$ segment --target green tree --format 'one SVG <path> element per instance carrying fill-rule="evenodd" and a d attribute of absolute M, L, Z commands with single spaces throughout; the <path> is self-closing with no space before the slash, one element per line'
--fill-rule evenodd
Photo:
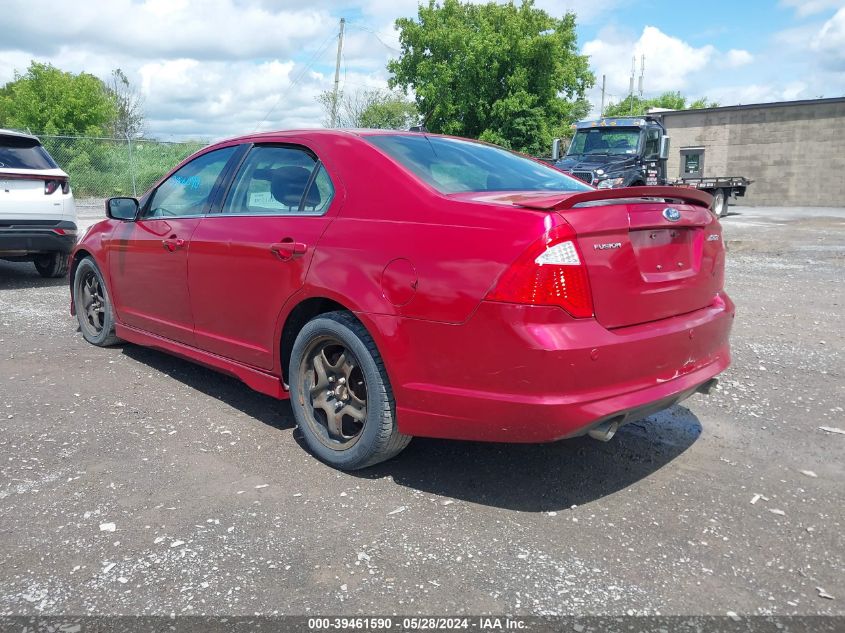
<path fill-rule="evenodd" d="M 697 109 L 712 108 L 717 107 L 721 104 L 715 101 L 708 101 L 706 97 L 702 97 L 694 101 L 687 106 L 687 109 Z"/>
<path fill-rule="evenodd" d="M 414 90 L 417 105 L 430 131 L 482 139 L 524 152 L 538 154 L 547 152 L 553 138 L 564 135 L 570 124 L 588 112 L 584 91 L 595 83 L 586 56 L 578 54 L 574 15 L 570 13 L 558 19 L 535 7 L 532 0 L 524 0 L 518 7 L 513 3 L 464 4 L 457 0 L 429 1 L 428 6 L 420 6 L 417 19 L 397 19 L 396 26 L 400 32 L 401 56 L 388 64 L 391 87 Z"/>
<path fill-rule="evenodd" d="M 649 109 L 656 108 L 676 110 L 709 108 L 718 106 L 718 102 L 708 102 L 707 98 L 703 97 L 687 104 L 687 99 L 679 92 L 665 92 L 657 97 L 647 99 L 643 99 L 636 95 L 630 95 L 616 104 L 609 105 L 602 114 L 608 117 L 619 116 L 642 115 L 647 113 Z"/>
<path fill-rule="evenodd" d="M 405 129 L 419 122 L 419 114 L 414 103 L 409 101 L 399 92 L 373 88 L 360 90 L 349 94 L 341 92 L 338 97 L 336 126 L 346 128 Z M 332 91 L 325 91 L 316 97 L 324 112 L 324 126 L 330 126 L 332 111 L 334 104 L 334 95 Z"/>
<path fill-rule="evenodd" d="M 407 100 L 401 95 L 394 93 L 384 93 L 382 97 L 373 101 L 361 112 L 360 121 L 361 127 L 379 129 L 407 129 L 419 122 L 419 114 L 415 103 Z"/>
<path fill-rule="evenodd" d="M 106 133 L 116 116 L 115 99 L 101 80 L 87 73 L 74 74 L 62 71 L 49 64 L 44 64 L 32 61 L 25 74 L 15 73 L 14 80 L 6 84 L 0 91 L 0 126 L 24 129 L 46 134 L 91 135 Z"/>

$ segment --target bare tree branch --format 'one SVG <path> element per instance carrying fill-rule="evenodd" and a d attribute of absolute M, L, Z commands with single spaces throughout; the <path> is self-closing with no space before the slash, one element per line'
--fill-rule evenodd
<path fill-rule="evenodd" d="M 143 97 L 133 85 L 131 85 L 127 77 L 119 67 L 112 71 L 107 87 L 115 102 L 117 114 L 111 125 L 111 132 L 116 137 L 136 137 L 144 132 L 145 117 L 143 110 Z"/>
<path fill-rule="evenodd" d="M 346 128 L 360 128 L 405 129 L 418 122 L 419 116 L 415 104 L 407 100 L 401 93 L 377 88 L 368 88 L 349 93 L 342 92 L 338 93 L 337 116 L 337 127 Z M 326 91 L 318 95 L 317 99 L 323 110 L 324 116 L 323 125 L 328 128 L 331 123 L 331 116 L 334 104 L 334 95 L 332 91 Z"/>

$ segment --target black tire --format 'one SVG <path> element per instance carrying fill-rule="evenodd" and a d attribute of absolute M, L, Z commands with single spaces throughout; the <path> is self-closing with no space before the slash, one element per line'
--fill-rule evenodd
<path fill-rule="evenodd" d="M 36 269 L 41 276 L 47 278 L 60 278 L 66 276 L 68 269 L 69 257 L 67 254 L 55 252 L 46 254 L 36 255 L 33 260 Z"/>
<path fill-rule="evenodd" d="M 102 275 L 93 259 L 87 256 L 81 260 L 74 273 L 73 286 L 73 297 L 75 310 L 81 333 L 88 343 L 102 347 L 113 345 L 121 341 L 115 334 L 113 310 L 109 293 Z"/>
<path fill-rule="evenodd" d="M 727 216 L 728 211 L 728 197 L 724 189 L 716 189 L 713 194 L 712 212 L 719 218 Z"/>
<path fill-rule="evenodd" d="M 297 336 L 292 349 L 289 371 L 292 410 L 309 450 L 322 461 L 341 470 L 361 469 L 392 458 L 407 446 L 412 437 L 400 433 L 396 426 L 394 397 L 383 361 L 372 338 L 364 326 L 348 312 L 337 311 L 320 315 L 307 323 Z M 322 369 L 322 379 L 318 372 L 318 364 Z M 354 418 L 345 411 L 361 417 Z"/>

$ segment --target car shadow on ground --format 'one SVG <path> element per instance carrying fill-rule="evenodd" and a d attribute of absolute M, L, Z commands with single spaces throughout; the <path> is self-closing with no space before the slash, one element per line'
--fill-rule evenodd
<path fill-rule="evenodd" d="M 549 444 L 503 444 L 451 441 L 415 438 L 404 452 L 392 460 L 352 474 L 364 478 L 391 477 L 397 484 L 437 495 L 505 509 L 534 512 L 559 510 L 587 503 L 614 493 L 648 477 L 680 455 L 696 441 L 702 430 L 699 420 L 688 408 L 677 406 L 623 427 L 610 442 L 604 443 L 587 437 L 575 438 Z"/>
<path fill-rule="evenodd" d="M 650 476 L 687 450 L 700 436 L 702 428 L 698 418 L 686 407 L 676 406 L 641 421 L 627 424 L 607 443 L 584 437 L 547 444 L 500 444 L 415 438 L 405 451 L 390 461 L 348 474 L 353 477 L 376 480 L 389 477 L 398 485 L 440 496 L 501 508 L 528 512 L 557 511 L 608 496 Z M 187 385 L 277 429 L 292 429 L 295 425 L 289 402 L 277 400 L 254 391 L 236 379 L 156 350 L 126 344 L 121 351 L 128 357 Z M 306 449 L 300 432 L 292 434 L 302 449 Z"/>
<path fill-rule="evenodd" d="M 0 259 L 0 291 L 42 287 L 48 287 L 67 286 L 68 282 L 65 277 L 57 278 L 45 278 L 40 275 L 31 262 L 11 262 Z"/>
<path fill-rule="evenodd" d="M 130 358 L 170 377 L 200 392 L 216 399 L 268 425 L 281 430 L 294 428 L 295 422 L 288 401 L 281 401 L 253 390 L 239 380 L 189 361 L 152 349 L 126 343 L 122 348 L 123 354 Z"/>

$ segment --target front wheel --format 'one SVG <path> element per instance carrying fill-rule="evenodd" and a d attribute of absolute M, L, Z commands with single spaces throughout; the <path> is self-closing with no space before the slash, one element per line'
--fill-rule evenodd
<path fill-rule="evenodd" d="M 102 275 L 94 261 L 89 257 L 84 257 L 75 270 L 73 285 L 73 297 L 75 310 L 81 333 L 88 343 L 103 347 L 115 344 L 119 341 L 114 332 L 114 321 L 113 310 L 109 294 Z"/>
<path fill-rule="evenodd" d="M 69 258 L 68 254 L 56 252 L 34 256 L 33 262 L 36 269 L 41 276 L 47 278 L 60 278 L 67 274 Z"/>
<path fill-rule="evenodd" d="M 332 466 L 344 470 L 360 469 L 390 459 L 406 447 L 412 437 L 399 433 L 396 425 L 394 399 L 384 364 L 372 338 L 362 324 L 349 313 L 337 311 L 321 315 L 308 322 L 299 333 L 294 344 L 290 360 L 291 400 L 294 415 L 308 447 L 318 458 Z"/>

